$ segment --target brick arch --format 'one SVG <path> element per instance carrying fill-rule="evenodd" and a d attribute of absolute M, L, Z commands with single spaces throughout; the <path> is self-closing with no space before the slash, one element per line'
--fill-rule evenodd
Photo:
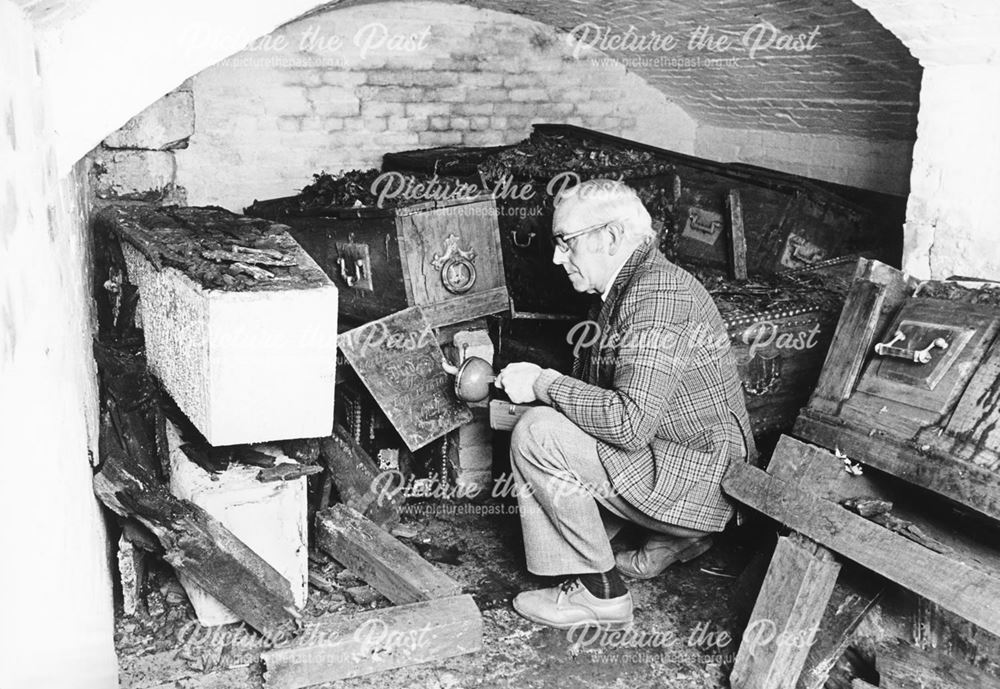
<path fill-rule="evenodd" d="M 564 121 L 693 154 L 697 122 L 679 106 L 618 61 L 590 48 L 576 50 L 559 30 L 524 16 L 469 6 L 429 1 L 326 8 L 284 26 L 269 36 L 276 49 L 268 52 L 244 51 L 196 75 L 193 82 L 197 127 L 187 149 L 177 152 L 178 184 L 188 189 L 189 203 L 214 203 L 238 209 L 256 198 L 287 195 L 306 184 L 314 171 L 377 167 L 387 152 L 447 145 L 479 146 L 512 143 L 529 136 L 531 123 Z M 421 37 L 414 50 L 390 48 L 392 37 Z M 375 26 L 386 33 L 373 37 L 368 29 Z M 252 179 L 243 173 L 248 166 L 255 171 Z"/>
<path fill-rule="evenodd" d="M 57 167 L 63 174 L 108 134 L 191 75 L 239 50 L 244 45 L 319 5 L 315 0 L 283 0 L 280 4 L 266 0 L 178 0 L 169 4 L 142 0 L 124 2 L 118 0 L 14 0 L 34 29 L 36 59 L 46 95 L 47 129 L 54 134 L 54 151 Z M 195 31 L 199 33 L 197 40 L 179 40 Z"/>
<path fill-rule="evenodd" d="M 807 4 L 799 0 L 774 0 L 764 5 L 752 0 L 711 4 L 698 0 L 633 0 L 627 3 L 611 3 L 600 0 L 470 0 L 464 4 L 524 16 L 568 33 L 585 22 L 598 27 L 602 38 L 625 38 L 631 26 L 640 38 L 656 34 L 673 36 L 677 43 L 671 50 L 635 51 L 610 47 L 603 50 L 660 91 L 706 126 L 743 129 L 768 129 L 803 134 L 839 135 L 870 139 L 913 141 L 921 73 L 920 65 L 898 38 L 863 7 L 878 2 L 895 5 L 902 14 L 911 3 L 884 0 L 824 0 Z M 812 48 L 799 51 L 778 49 L 783 36 L 805 40 L 817 28 Z M 712 51 L 709 45 L 727 36 L 731 42 L 726 50 Z M 754 30 L 764 21 L 779 30 Z M 668 59 L 694 61 L 694 66 L 686 67 Z M 751 57 L 749 48 L 759 39 L 758 48 Z M 338 9 L 362 3 L 337 3 Z M 663 57 L 659 62 L 637 58 Z M 741 43 L 749 30 L 748 47 Z M 735 58 L 735 63 L 718 62 Z M 716 66 L 705 65 L 711 58 Z"/>

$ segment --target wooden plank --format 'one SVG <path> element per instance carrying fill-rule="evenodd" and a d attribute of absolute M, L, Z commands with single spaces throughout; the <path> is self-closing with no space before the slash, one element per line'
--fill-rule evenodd
<path fill-rule="evenodd" d="M 839 553 L 960 615 L 993 633 L 1000 633 L 1000 568 L 996 552 L 985 549 L 965 533 L 941 534 L 935 531 L 932 535 L 947 543 L 956 552 L 946 555 L 932 551 L 847 510 L 832 501 L 822 499 L 749 465 L 739 464 L 730 467 L 723 482 L 723 488 L 732 497 Z M 933 531 L 925 522 L 920 527 Z"/>
<path fill-rule="evenodd" d="M 461 594 L 460 584 L 434 567 L 416 553 L 354 510 L 342 504 L 338 504 L 316 514 L 316 545 L 367 582 L 391 601 L 398 604 L 429 600 Z"/>
<path fill-rule="evenodd" d="M 736 657 L 730 680 L 733 689 L 794 689 L 819 630 L 819 625 L 841 567 L 826 549 L 793 533 L 793 537 L 780 538 Z"/>
<path fill-rule="evenodd" d="M 1000 470 L 1000 338 L 998 338 L 984 356 L 964 390 L 946 426 L 946 434 L 931 436 L 930 442 L 939 445 L 942 451 L 976 463 L 992 471 Z"/>
<path fill-rule="evenodd" d="M 1000 687 L 1000 679 L 952 655 L 937 649 L 919 649 L 899 639 L 878 645 L 876 656 L 876 666 L 881 678 L 880 686 L 896 689 L 969 689 L 973 687 L 985 689 Z"/>
<path fill-rule="evenodd" d="M 921 597 L 911 594 L 912 604 L 905 609 L 907 614 L 902 618 L 898 637 L 912 639 L 918 648 L 934 648 L 958 658 L 974 666 L 989 668 L 996 678 L 1000 681 L 1000 637 L 989 633 L 964 619 Z"/>
<path fill-rule="evenodd" d="M 163 487 L 152 482 L 140 472 L 128 469 L 120 456 L 113 454 L 106 458 L 101 470 L 94 478 L 95 495 L 110 509 L 119 515 L 135 517 L 154 534 L 164 548 L 164 560 L 188 577 L 247 623 L 266 635 L 280 634 L 298 618 L 289 582 L 262 558 L 237 538 L 216 519 L 194 504 L 174 497 Z"/>
<path fill-rule="evenodd" d="M 451 325 L 485 316 L 509 311 L 511 304 L 506 286 L 501 286 L 421 306 L 427 320 L 435 328 Z"/>
<path fill-rule="evenodd" d="M 473 419 L 467 407 L 455 397 L 452 377 L 447 374 L 442 366 L 443 354 L 432 329 L 420 307 L 412 307 L 341 334 L 338 338 L 339 347 L 410 450 L 414 451 Z"/>
<path fill-rule="evenodd" d="M 369 457 L 346 429 L 337 425 L 332 436 L 321 440 L 320 452 L 342 502 L 381 527 L 391 526 L 399 521 L 399 507 L 404 500 L 400 490 L 403 476 L 389 473 L 380 474 L 374 461 Z"/>
<path fill-rule="evenodd" d="M 847 648 L 856 629 L 872 610 L 881 597 L 885 587 L 883 580 L 860 568 L 844 570 L 838 580 L 824 614 L 819 624 L 819 632 L 809 650 L 807 658 L 797 684 L 797 689 L 823 689 L 834 667 Z"/>
<path fill-rule="evenodd" d="M 833 339 L 825 360 L 820 377 L 808 406 L 835 414 L 841 402 L 849 396 L 855 385 L 863 364 L 873 343 L 879 315 L 886 293 L 885 286 L 867 281 L 859 281 L 853 285 L 841 313 Z"/>
<path fill-rule="evenodd" d="M 118 540 L 117 559 L 119 576 L 123 597 L 123 611 L 126 616 L 131 616 L 137 613 L 144 599 L 144 593 L 146 585 L 146 553 L 123 535 Z"/>
<path fill-rule="evenodd" d="M 444 659 L 481 650 L 483 627 L 480 613 L 470 594 L 375 610 L 346 618 L 338 614 L 307 622 L 303 633 L 293 642 L 276 647 L 261 654 L 264 665 L 264 686 L 268 689 L 292 689 Z"/>
<path fill-rule="evenodd" d="M 831 453 L 827 450 L 783 434 L 778 441 L 767 469 L 768 474 L 819 497 L 837 502 L 854 497 L 879 497 L 890 500 L 882 487 L 867 474 L 855 475 L 846 471 L 843 463 L 835 459 L 831 460 Z"/>
<path fill-rule="evenodd" d="M 944 496 L 993 519 L 1000 520 L 1000 475 L 986 468 L 944 453 L 928 453 L 886 438 L 877 433 L 870 435 L 847 426 L 838 425 L 831 420 L 805 409 L 797 420 L 794 429 L 795 434 L 825 447 L 838 447 L 853 459 L 915 485 Z"/>
<path fill-rule="evenodd" d="M 737 280 L 746 280 L 748 276 L 747 265 L 747 248 L 744 227 L 741 197 L 738 189 L 729 189 L 727 196 L 727 206 L 729 214 L 729 246 L 730 276 Z"/>

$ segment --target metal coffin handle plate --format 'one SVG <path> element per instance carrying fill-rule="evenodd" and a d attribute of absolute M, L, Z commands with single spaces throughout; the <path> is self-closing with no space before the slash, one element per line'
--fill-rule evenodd
<path fill-rule="evenodd" d="M 372 274 L 369 248 L 367 244 L 348 242 L 337 242 L 335 245 L 337 253 L 338 278 L 349 289 L 374 291 L 372 280 Z"/>

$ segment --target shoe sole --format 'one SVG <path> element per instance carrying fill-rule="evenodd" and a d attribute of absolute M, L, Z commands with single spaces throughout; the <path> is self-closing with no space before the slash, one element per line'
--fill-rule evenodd
<path fill-rule="evenodd" d="M 668 562 L 660 569 L 654 573 L 643 574 L 629 568 L 624 568 L 616 563 L 616 567 L 621 574 L 634 579 L 642 580 L 646 580 L 654 578 L 658 576 L 671 566 L 679 562 L 684 563 L 688 562 L 700 556 L 709 550 L 714 544 L 712 537 L 706 537 L 695 542 L 676 553 L 674 558 Z"/>
<path fill-rule="evenodd" d="M 535 623 L 557 629 L 565 630 L 576 628 L 583 626 L 590 627 L 596 627 L 611 631 L 622 630 L 630 628 L 634 622 L 634 617 L 630 616 L 627 620 L 610 622 L 588 621 L 579 621 L 568 623 L 556 623 L 531 614 L 520 609 L 515 602 L 512 607 L 520 615 L 526 619 Z"/>

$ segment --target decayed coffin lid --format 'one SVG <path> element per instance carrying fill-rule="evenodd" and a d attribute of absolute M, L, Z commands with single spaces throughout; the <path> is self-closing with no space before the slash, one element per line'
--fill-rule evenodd
<path fill-rule="evenodd" d="M 796 423 L 795 434 L 868 465 L 949 498 L 980 513 L 1000 521 L 1000 285 L 951 281 L 919 281 L 877 261 L 861 260 L 816 389 Z"/>

